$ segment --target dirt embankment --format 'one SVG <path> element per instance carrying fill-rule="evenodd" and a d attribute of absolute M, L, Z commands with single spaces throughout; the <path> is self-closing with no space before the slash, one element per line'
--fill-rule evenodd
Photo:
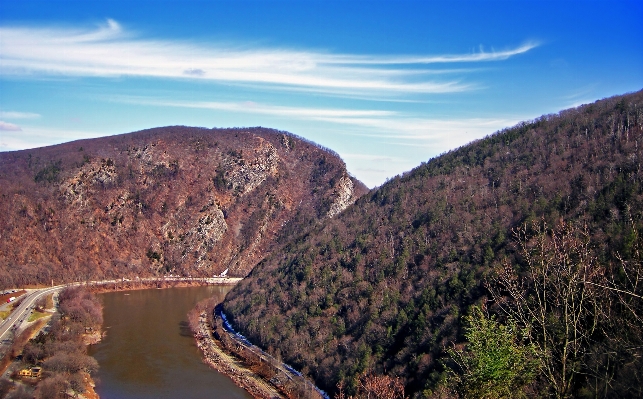
<path fill-rule="evenodd" d="M 220 304 L 216 305 L 210 304 L 199 304 L 189 316 L 191 326 L 195 334 L 198 345 L 204 353 L 206 362 L 219 371 L 227 375 L 236 383 L 257 398 L 321 399 L 328 399 L 328 396 L 300 373 L 273 357 L 234 332 L 226 320 Z"/>
<path fill-rule="evenodd" d="M 211 333 L 212 329 L 207 320 L 206 312 L 202 312 L 199 319 L 199 325 L 198 330 L 195 334 L 197 345 L 204 354 L 204 361 L 213 368 L 232 379 L 234 383 L 248 392 L 255 398 L 267 399 L 280 398 L 287 398 L 274 387 L 265 381 L 258 375 L 251 370 L 240 360 L 224 351 L 218 344 Z"/>

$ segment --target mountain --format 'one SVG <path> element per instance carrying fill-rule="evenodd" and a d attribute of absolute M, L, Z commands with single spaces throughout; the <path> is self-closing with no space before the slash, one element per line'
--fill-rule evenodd
<path fill-rule="evenodd" d="M 229 293 L 224 304 L 225 312 L 239 331 L 271 353 L 313 377 L 321 387 L 335 393 L 337 383 L 343 381 L 349 392 L 355 392 L 358 376 L 367 371 L 401 377 L 411 397 L 429 396 L 446 377 L 447 347 L 464 342 L 463 319 L 473 304 L 483 304 L 491 297 L 487 288 L 500 265 L 526 265 L 516 241 L 515 229 L 537 223 L 555 226 L 563 222 L 587 228 L 592 256 L 606 276 L 610 273 L 629 285 L 630 299 L 641 298 L 643 268 L 636 262 L 640 275 L 624 275 L 619 265 L 638 259 L 638 239 L 643 231 L 643 91 L 540 117 L 504 130 L 433 159 L 364 196 L 338 216 L 302 234 L 277 253 L 269 254 L 249 275 Z M 639 299 L 635 306 L 624 307 L 617 301 L 605 302 L 605 313 L 613 312 L 593 334 L 596 370 L 579 369 L 575 384 L 567 389 L 576 396 L 589 392 L 595 382 L 606 397 L 636 397 L 640 394 L 641 374 L 643 305 Z M 619 321 L 632 321 L 633 330 L 623 330 Z M 616 353 L 617 336 L 624 352 Z M 638 316 L 628 319 L 629 311 L 638 311 Z"/>
<path fill-rule="evenodd" d="M 0 287 L 21 286 L 25 284 L 78 281 L 97 279 L 176 274 L 186 276 L 213 276 L 227 271 L 227 276 L 245 276 L 257 262 L 284 243 L 288 236 L 322 220 L 332 218 L 368 189 L 347 173 L 344 163 L 337 154 L 289 133 L 262 128 L 232 129 L 212 129 L 172 126 L 101 138 L 77 141 L 44 148 L 0 153 Z"/>

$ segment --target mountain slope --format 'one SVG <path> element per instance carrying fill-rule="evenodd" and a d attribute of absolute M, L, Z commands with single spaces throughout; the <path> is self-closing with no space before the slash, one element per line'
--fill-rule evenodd
<path fill-rule="evenodd" d="M 289 235 L 312 223 L 337 214 L 367 190 L 365 186 L 348 175 L 344 163 L 336 154 L 288 133 L 260 128 L 238 129 L 209 129 L 174 126 L 103 138 L 78 141 L 55 146 L 0 154 L 0 287 L 92 279 L 170 274 L 211 276 L 228 270 L 228 275 L 243 276 L 259 261 Z"/>
<path fill-rule="evenodd" d="M 522 262 L 512 243 L 512 229 L 535 220 L 543 220 L 553 227 L 562 219 L 589 226 L 593 251 L 603 264 L 615 264 L 617 253 L 628 259 L 634 256 L 632 236 L 643 231 L 643 172 L 639 164 L 643 158 L 643 91 L 548 115 L 510 128 L 429 161 L 363 197 L 336 218 L 296 239 L 281 252 L 269 255 L 252 273 L 229 293 L 224 304 L 226 313 L 247 337 L 312 376 L 322 388 L 333 391 L 339 380 L 353 388 L 358 374 L 368 369 L 405 378 L 407 393 L 419 396 L 429 393 L 445 375 L 441 364 L 447 346 L 463 338 L 461 320 L 469 306 L 482 300 L 488 294 L 484 284 L 494 267 L 506 259 L 514 263 Z M 635 362 L 613 372 L 627 374 L 638 367 Z"/>

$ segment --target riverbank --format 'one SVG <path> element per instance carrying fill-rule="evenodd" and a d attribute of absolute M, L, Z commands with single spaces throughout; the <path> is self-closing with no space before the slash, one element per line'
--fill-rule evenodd
<path fill-rule="evenodd" d="M 204 355 L 204 361 L 220 372 L 226 375 L 256 398 L 322 399 L 329 399 L 328 395 L 316 387 L 313 383 L 291 367 L 283 363 L 250 342 L 241 335 L 235 332 L 232 327 L 227 321 L 221 305 L 210 302 L 200 304 L 192 311 L 190 324 L 197 341 L 197 345 L 202 351 Z M 198 322 L 194 319 L 198 310 Z"/>
<path fill-rule="evenodd" d="M 152 279 L 124 279 L 89 283 L 87 287 L 94 293 L 114 292 L 136 290 L 151 289 L 160 289 L 203 286 L 212 285 L 235 285 L 243 278 L 229 277 L 223 278 L 174 278 Z"/>
<path fill-rule="evenodd" d="M 195 332 L 195 336 L 197 345 L 204 355 L 204 362 L 217 371 L 227 376 L 238 386 L 244 389 L 255 398 L 263 399 L 287 398 L 274 387 L 268 383 L 261 377 L 248 368 L 243 362 L 225 351 L 218 343 L 212 335 L 212 327 L 209 323 L 205 310 L 199 316 L 198 331 Z"/>

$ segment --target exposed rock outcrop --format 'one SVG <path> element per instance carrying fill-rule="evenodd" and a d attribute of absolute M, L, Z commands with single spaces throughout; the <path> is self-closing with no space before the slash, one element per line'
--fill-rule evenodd
<path fill-rule="evenodd" d="M 365 186 L 349 176 L 342 160 L 334 153 L 290 134 L 262 128 L 238 129 L 210 129 L 179 127 L 166 127 L 122 135 L 75 142 L 44 148 L 0 154 L 0 287 L 38 282 L 46 283 L 120 276 L 129 277 L 168 274 L 211 276 L 227 271 L 230 276 L 244 276 L 269 252 L 317 221 L 337 214 L 367 190 Z"/>
<path fill-rule="evenodd" d="M 335 216 L 340 213 L 355 201 L 357 199 L 354 195 L 354 186 L 353 182 L 349 176 L 346 175 L 341 178 L 336 186 L 335 192 L 333 196 L 333 201 L 330 209 L 326 215 L 331 218 Z"/>

